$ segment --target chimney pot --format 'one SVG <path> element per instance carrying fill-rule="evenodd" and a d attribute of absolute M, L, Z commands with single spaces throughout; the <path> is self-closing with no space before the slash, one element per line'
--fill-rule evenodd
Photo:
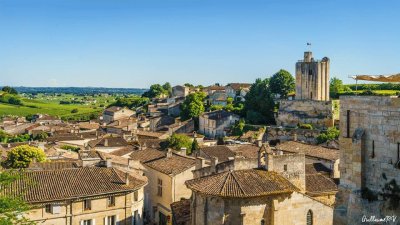
<path fill-rule="evenodd" d="M 126 172 L 125 177 L 125 184 L 128 185 L 129 185 L 129 174 L 130 173 Z"/>
<path fill-rule="evenodd" d="M 169 148 L 167 151 L 167 156 L 166 154 L 167 158 L 173 157 L 172 156 L 172 150 Z"/>
<path fill-rule="evenodd" d="M 112 159 L 111 158 L 107 158 L 106 161 L 106 166 L 107 168 L 111 168 L 112 166 Z"/>
<path fill-rule="evenodd" d="M 107 147 L 108 147 L 108 139 L 106 137 L 104 140 L 104 146 Z"/>

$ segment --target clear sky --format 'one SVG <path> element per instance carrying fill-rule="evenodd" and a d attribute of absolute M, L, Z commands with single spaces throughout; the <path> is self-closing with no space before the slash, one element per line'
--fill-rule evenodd
<path fill-rule="evenodd" d="M 311 49 L 316 59 L 328 56 L 331 60 L 331 75 L 341 78 L 347 83 L 352 83 L 348 75 L 361 73 L 378 74 L 400 73 L 400 0 L 372 0 L 320 0 L 316 1 L 308 0 L 259 0 L 94 0 L 0 0 L 0 85 L 25 86 L 86 86 L 109 87 L 147 87 L 151 84 L 169 81 L 173 84 L 185 83 L 202 84 L 237 82 L 253 82 L 257 77 L 266 78 L 282 68 L 294 73 L 295 62 L 303 57 L 307 41 L 312 43 Z"/>

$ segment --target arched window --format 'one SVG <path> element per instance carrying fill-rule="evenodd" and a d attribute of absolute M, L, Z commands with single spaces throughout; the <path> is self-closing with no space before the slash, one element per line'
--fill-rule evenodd
<path fill-rule="evenodd" d="M 263 218 L 261 221 L 261 225 L 265 225 L 265 220 Z"/>
<path fill-rule="evenodd" d="M 307 213 L 307 223 L 305 224 L 309 225 L 313 225 L 313 213 L 310 209 Z"/>

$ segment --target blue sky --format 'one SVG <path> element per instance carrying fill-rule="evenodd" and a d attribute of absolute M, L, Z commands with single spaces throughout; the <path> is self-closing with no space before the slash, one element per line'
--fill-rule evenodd
<path fill-rule="evenodd" d="M 305 44 L 311 41 L 314 57 L 319 59 L 327 55 L 331 60 L 331 75 L 341 78 L 347 83 L 352 83 L 348 75 L 364 73 L 375 74 L 400 73 L 400 18 L 398 14 L 400 1 L 392 1 L 308 0 L 299 1 L 279 0 L 274 1 L 236 0 L 98 0 L 0 0 L 0 85 L 25 86 L 90 86 L 113 87 L 147 87 L 151 84 L 169 81 L 173 84 L 185 83 L 202 84 L 237 82 L 253 82 L 257 77 L 266 78 L 282 68 L 294 73 L 295 62 L 303 57 L 303 52 L 309 48 Z"/>

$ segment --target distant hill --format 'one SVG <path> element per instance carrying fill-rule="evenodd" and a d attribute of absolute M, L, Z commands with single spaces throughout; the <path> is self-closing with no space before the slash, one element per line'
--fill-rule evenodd
<path fill-rule="evenodd" d="M 20 93 L 54 93 L 77 94 L 130 94 L 135 94 L 140 95 L 144 93 L 148 89 L 130 88 L 116 88 L 94 87 L 13 87 Z"/>

